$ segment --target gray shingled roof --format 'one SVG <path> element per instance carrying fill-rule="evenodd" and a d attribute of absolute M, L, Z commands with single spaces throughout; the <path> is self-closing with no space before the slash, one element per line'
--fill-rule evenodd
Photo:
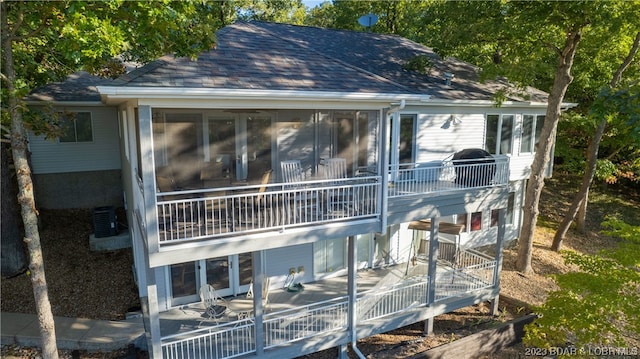
<path fill-rule="evenodd" d="M 112 82 L 110 86 L 139 87 L 286 90 L 431 95 L 434 99 L 457 100 L 493 100 L 493 95 L 499 90 L 505 88 L 514 93 L 507 98 L 516 101 L 528 100 L 546 102 L 547 93 L 529 88 L 527 96 L 515 95 L 516 89 L 505 81 L 480 83 L 476 68 L 470 64 L 454 59 L 441 59 L 431 49 L 399 36 L 262 22 L 239 22 L 218 30 L 216 48 L 200 55 L 196 60 L 165 56 L 127 74 Z M 417 56 L 428 56 L 432 61 L 433 65 L 428 75 L 403 69 L 403 64 Z M 445 84 L 444 72 L 449 72 L 455 75 L 451 85 Z"/>
<path fill-rule="evenodd" d="M 51 83 L 36 89 L 27 96 L 24 100 L 31 101 L 71 102 L 101 102 L 101 97 L 95 86 L 105 85 L 103 86 L 112 85 L 113 80 L 93 76 L 86 72 L 78 72 L 67 77 L 64 81 Z"/>

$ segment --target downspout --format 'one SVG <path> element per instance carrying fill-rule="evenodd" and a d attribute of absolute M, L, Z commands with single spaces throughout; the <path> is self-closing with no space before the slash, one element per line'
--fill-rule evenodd
<path fill-rule="evenodd" d="M 348 309 L 349 317 L 349 326 L 351 330 L 351 345 L 352 349 L 360 359 L 366 359 L 365 357 L 357 347 L 357 335 L 356 331 L 357 319 L 356 307 L 357 301 L 357 288 L 356 284 L 357 262 L 357 253 L 356 236 L 348 236 L 348 292 L 349 304 L 348 302 L 349 310 Z"/>

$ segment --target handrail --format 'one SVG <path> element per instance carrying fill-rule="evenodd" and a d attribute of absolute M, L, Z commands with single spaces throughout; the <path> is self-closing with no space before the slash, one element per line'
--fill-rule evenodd
<path fill-rule="evenodd" d="M 473 159 L 438 161 L 423 163 L 407 163 L 388 165 L 390 182 L 389 191 L 389 197 L 397 197 L 424 193 L 441 192 L 501 186 L 506 186 L 509 182 L 509 158 L 495 158 L 490 160 Z"/>
<path fill-rule="evenodd" d="M 255 323 L 248 319 L 242 320 L 167 336 L 161 338 L 162 357 L 166 359 L 182 359 L 231 358 L 256 352 L 255 341 L 246 339 L 253 337 Z"/>
<path fill-rule="evenodd" d="M 307 181 L 295 183 L 239 186 L 157 193 L 157 208 L 160 231 L 160 246 L 205 238 L 236 235 L 273 230 L 279 230 L 313 224 L 319 224 L 358 219 L 374 219 L 380 216 L 380 207 L 378 203 L 381 187 L 381 176 L 368 176 L 353 178 Z"/>

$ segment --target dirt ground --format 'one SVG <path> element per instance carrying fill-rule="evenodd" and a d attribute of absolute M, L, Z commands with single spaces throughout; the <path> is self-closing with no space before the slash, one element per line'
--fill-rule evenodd
<path fill-rule="evenodd" d="M 52 312 L 55 316 L 78 317 L 109 320 L 123 320 L 125 312 L 140 306 L 131 271 L 132 255 L 130 250 L 106 252 L 93 252 L 89 250 L 88 236 L 92 231 L 91 210 L 49 211 L 43 210 L 41 214 L 42 224 L 41 238 Z M 436 317 L 433 336 L 423 335 L 424 323 L 419 323 L 358 341 L 358 347 L 368 358 L 405 358 L 433 347 L 444 344 L 525 314 L 528 310 L 521 305 L 501 301 L 500 314 L 496 317 L 489 315 L 489 303 L 483 303 Z M 535 274 L 523 275 L 515 270 L 516 247 L 505 249 L 501 281 L 502 295 L 533 305 L 542 304 L 548 293 L 557 288 L 549 274 L 564 273 L 572 269 L 564 264 L 561 256 L 549 249 L 553 236 L 553 230 L 538 225 L 534 242 L 533 266 Z M 1 284 L 1 312 L 35 313 L 35 306 L 28 272 L 13 278 L 3 278 Z M 542 222 L 558 222 L 571 197 L 563 181 L 553 180 L 546 185 L 540 208 Z M 615 242 L 592 231 L 588 236 L 578 236 L 571 230 L 565 242 L 565 248 L 593 254 L 598 249 L 612 246 Z M 38 352 L 28 348 L 4 346 L 0 355 L 4 358 L 37 358 Z M 128 353 L 124 350 L 112 353 L 82 353 L 83 358 L 123 358 Z M 504 358 L 521 356 L 522 348 L 516 347 L 486 358 Z M 305 356 L 312 359 L 336 358 L 336 349 Z M 61 358 L 71 358 L 71 351 L 61 351 Z M 595 217 L 592 223 L 601 223 Z M 593 216 L 600 216 L 595 210 Z M 137 357 L 145 357 L 140 352 Z"/>

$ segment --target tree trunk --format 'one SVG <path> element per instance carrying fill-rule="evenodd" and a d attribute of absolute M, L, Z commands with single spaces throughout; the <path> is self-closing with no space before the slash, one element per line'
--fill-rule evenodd
<path fill-rule="evenodd" d="M 588 148 L 587 155 L 587 167 L 584 174 L 582 184 L 572 203 L 559 227 L 555 233 L 551 249 L 555 251 L 559 251 L 563 240 L 569 228 L 588 193 L 595 171 L 599 144 L 604 132 L 607 122 L 606 118 L 600 123 L 592 140 Z"/>
<path fill-rule="evenodd" d="M 518 243 L 518 251 L 516 268 L 524 274 L 533 272 L 531 264 L 534 232 L 537 220 L 539 200 L 544 184 L 544 174 L 550 162 L 553 145 L 555 141 L 557 126 L 561 113 L 562 103 L 567 89 L 572 80 L 571 69 L 576 51 L 581 37 L 581 32 L 577 30 L 567 34 L 564 47 L 559 55 L 559 60 L 554 79 L 552 90 L 550 95 L 544 123 L 540 136 L 540 142 L 531 169 L 531 174 L 526 187 L 525 202 L 523 207 L 524 217 L 522 229 Z"/>
<path fill-rule="evenodd" d="M 590 189 L 588 188 L 584 196 L 577 215 L 576 220 L 576 229 L 581 233 L 586 233 L 586 219 L 588 203 L 589 193 Z"/>
<path fill-rule="evenodd" d="M 20 205 L 25 234 L 24 240 L 27 245 L 29 256 L 29 266 L 42 342 L 42 355 L 44 359 L 58 359 L 58 354 L 56 340 L 54 320 L 49 299 L 39 233 L 37 212 L 35 204 L 31 171 L 27 157 L 27 148 L 26 133 L 23 122 L 21 110 L 15 86 L 16 76 L 12 48 L 14 39 L 10 30 L 7 18 L 5 3 L 3 1 L 1 11 L 0 10 L 4 68 L 3 73 L 6 85 L 5 89 L 8 93 L 7 107 L 11 120 L 11 145 L 18 186 L 18 201 Z"/>
<path fill-rule="evenodd" d="M 580 215 L 577 222 L 578 228 L 581 232 L 585 232 L 585 223 L 589 189 L 593 181 L 597 163 L 599 146 L 607 124 L 607 119 L 606 117 L 601 120 L 589 145 L 587 152 L 587 166 L 583 178 L 582 184 L 562 222 L 555 234 L 551 249 L 555 251 L 559 251 L 562 245 L 563 240 L 571 224 L 579 212 Z M 636 36 L 633 45 L 625 59 L 619 67 L 613 77 L 609 85 L 611 88 L 615 88 L 619 83 L 626 68 L 630 65 L 638 51 L 640 44 L 640 31 Z"/>
<path fill-rule="evenodd" d="M 1 181 L 0 179 L 2 196 L 1 203 L 1 239 L 0 254 L 1 274 L 3 278 L 14 276 L 26 270 L 27 264 L 24 244 L 22 240 L 23 236 L 23 230 L 20 221 L 20 212 L 17 200 L 17 184 L 11 174 L 9 163 L 10 151 L 8 142 L 0 142 L 1 152 Z"/>

